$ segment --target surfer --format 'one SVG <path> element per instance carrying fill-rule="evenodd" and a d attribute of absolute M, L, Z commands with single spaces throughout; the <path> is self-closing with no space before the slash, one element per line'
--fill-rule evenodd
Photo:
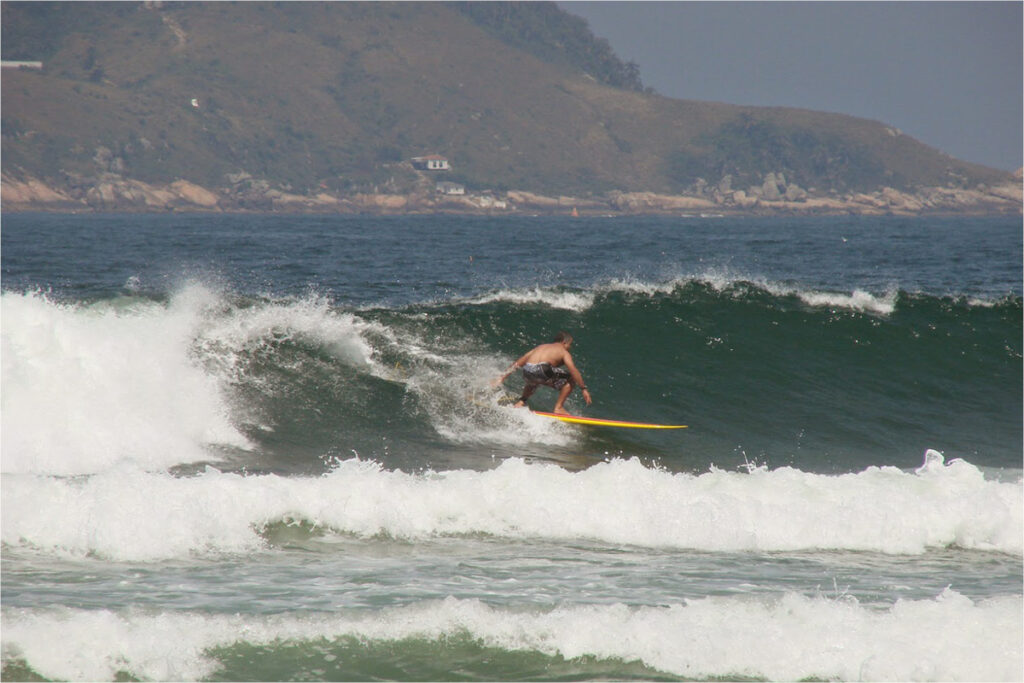
<path fill-rule="evenodd" d="M 559 394 L 552 412 L 559 414 L 568 414 L 564 407 L 564 403 L 575 386 L 580 388 L 588 406 L 592 403 L 591 396 L 579 371 L 575 366 L 569 350 L 573 342 L 573 338 L 568 332 L 560 331 L 551 343 L 538 345 L 514 362 L 502 376 L 493 382 L 493 386 L 498 386 L 518 368 L 522 368 L 523 377 L 525 383 L 522 395 L 515 405 L 517 407 L 525 406 L 527 401 L 540 385 L 547 386 L 557 390 Z"/>

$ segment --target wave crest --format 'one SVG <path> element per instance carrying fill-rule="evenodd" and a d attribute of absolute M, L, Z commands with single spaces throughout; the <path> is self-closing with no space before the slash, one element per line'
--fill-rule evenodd
<path fill-rule="evenodd" d="M 572 659 L 582 657 L 642 662 L 653 669 L 692 679 L 764 677 L 769 680 L 1013 680 L 1021 673 L 1021 598 L 1017 596 L 976 602 L 948 589 L 932 600 L 902 601 L 883 611 L 850 601 L 788 593 L 765 598 L 711 597 L 663 607 L 631 607 L 624 605 L 565 605 L 547 610 L 508 610 L 475 600 L 445 599 L 367 613 L 251 616 L 95 611 L 65 608 L 44 610 L 4 609 L 4 663 L 19 657 L 46 678 L 74 680 L 113 680 L 125 671 L 138 678 L 158 680 L 199 680 L 212 675 L 225 664 L 217 660 L 235 646 L 255 647 L 273 657 L 275 648 L 286 647 L 321 670 L 335 660 L 343 667 L 350 639 L 356 639 L 362 652 L 377 643 L 416 640 L 424 657 L 467 637 L 485 646 L 509 652 L 532 652 Z M 250 678 L 258 672 L 247 668 L 239 678 Z M 260 666 L 250 651 L 250 666 Z"/>
<path fill-rule="evenodd" d="M 962 460 L 927 465 L 914 474 L 886 466 L 838 476 L 812 474 L 789 468 L 742 473 L 713 470 L 702 475 L 674 474 L 644 466 L 637 460 L 615 460 L 578 472 L 511 459 L 485 472 L 461 470 L 422 474 L 386 470 L 376 462 L 353 460 L 340 462 L 332 472 L 320 477 L 245 476 L 212 470 L 188 479 L 138 471 L 111 472 L 79 480 L 23 475 L 3 478 L 4 543 L 78 555 L 94 554 L 120 560 L 153 561 L 196 554 L 250 552 L 264 546 L 261 530 L 282 520 L 300 520 L 335 533 L 416 539 L 439 535 L 486 534 L 510 538 L 589 539 L 618 544 L 716 551 L 792 551 L 810 549 L 841 549 L 913 555 L 948 546 L 1022 554 L 1022 484 L 986 480 L 978 468 Z"/>

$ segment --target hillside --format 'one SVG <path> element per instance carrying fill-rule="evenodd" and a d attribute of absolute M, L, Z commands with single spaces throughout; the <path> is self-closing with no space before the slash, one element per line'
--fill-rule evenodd
<path fill-rule="evenodd" d="M 954 159 L 876 121 L 803 110 L 747 107 L 670 99 L 644 89 L 635 65 L 625 64 L 578 19 L 547 3 L 3 3 L 3 59 L 43 61 L 42 69 L 3 69 L 2 148 L 5 186 L 32 180 L 71 200 L 102 195 L 101 183 L 124 178 L 154 187 L 199 187 L 222 203 L 272 190 L 283 196 L 345 198 L 361 193 L 432 193 L 434 179 L 410 167 L 409 158 L 438 153 L 452 162 L 443 179 L 464 185 L 470 193 L 518 191 L 550 196 L 603 197 L 624 193 L 687 194 L 725 205 L 778 194 L 794 200 L 882 190 L 914 192 L 921 188 L 971 189 L 1011 182 L 1009 174 Z"/>

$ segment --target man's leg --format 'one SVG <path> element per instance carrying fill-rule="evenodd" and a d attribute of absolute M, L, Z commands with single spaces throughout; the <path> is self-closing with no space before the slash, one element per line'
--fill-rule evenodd
<path fill-rule="evenodd" d="M 521 397 L 514 405 L 514 407 L 522 407 L 526 406 L 526 402 L 529 398 L 535 391 L 538 385 L 531 384 L 527 384 L 524 388 Z"/>
<path fill-rule="evenodd" d="M 560 390 L 558 398 L 552 412 L 559 414 L 569 414 L 568 411 L 564 409 L 564 403 L 574 388 L 573 382 L 566 382 Z"/>

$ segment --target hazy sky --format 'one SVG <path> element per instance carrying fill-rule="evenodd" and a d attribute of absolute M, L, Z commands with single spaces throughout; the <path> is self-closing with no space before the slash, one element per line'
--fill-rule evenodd
<path fill-rule="evenodd" d="M 1022 166 L 1024 76 L 1022 72 L 1022 2 L 560 2 L 560 7 L 587 20 L 594 34 L 607 39 L 621 59 L 638 63 L 645 84 L 670 97 L 754 105 L 787 106 L 850 114 L 885 122 L 925 143 L 964 160 L 1010 170 Z"/>

